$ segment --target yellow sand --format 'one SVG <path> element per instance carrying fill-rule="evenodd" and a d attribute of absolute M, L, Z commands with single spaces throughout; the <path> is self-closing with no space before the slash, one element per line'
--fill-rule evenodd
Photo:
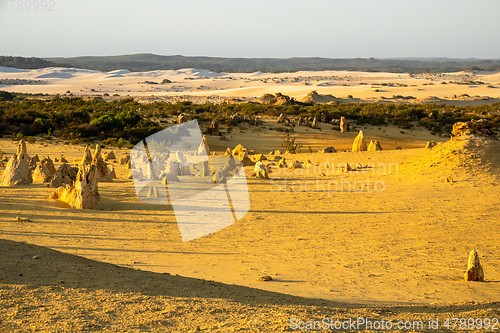
<path fill-rule="evenodd" d="M 125 178 L 128 170 L 118 164 L 114 164 L 119 179 L 113 183 L 99 183 L 104 211 L 66 209 L 58 202 L 47 199 L 52 190 L 42 183 L 12 188 L 0 188 L 0 238 L 30 243 L 97 260 L 155 272 L 164 272 L 257 288 L 305 297 L 364 304 L 399 303 L 438 303 L 468 301 L 495 301 L 500 293 L 500 284 L 491 282 L 500 280 L 500 248 L 498 244 L 498 220 L 500 196 L 497 179 L 492 172 L 498 165 L 497 161 L 484 170 L 474 163 L 467 167 L 455 164 L 464 159 L 445 157 L 458 147 L 447 148 L 442 144 L 430 151 L 423 148 L 428 140 L 435 137 L 415 131 L 403 134 L 395 127 L 363 128 L 367 140 L 377 139 L 386 150 L 377 152 L 323 154 L 315 153 L 318 149 L 333 145 L 338 150 L 348 150 L 356 133 L 341 134 L 324 125 L 321 131 L 298 127 L 298 142 L 312 147 L 315 152 L 284 156 L 289 160 L 310 161 L 317 165 L 323 164 L 322 169 L 294 170 L 273 170 L 272 180 L 248 179 L 251 205 L 249 213 L 242 219 L 224 230 L 186 243 L 182 242 L 171 206 L 143 205 L 136 197 L 132 181 Z M 248 132 L 231 134 L 230 142 L 223 142 L 209 136 L 210 149 L 221 151 L 240 143 L 256 151 L 280 150 L 281 132 L 253 133 Z M 83 147 L 60 144 L 41 145 L 28 143 L 28 153 L 56 157 L 62 154 L 70 161 L 83 155 Z M 475 248 L 480 256 L 488 283 L 467 283 L 463 281 L 468 253 Z M 360 163 L 368 168 L 343 174 L 338 169 L 346 162 L 353 166 Z M 3 139 L 0 148 L 10 156 L 15 150 L 16 144 Z M 438 173 L 429 167 L 437 152 L 441 152 Z M 269 284 L 256 281 L 262 275 L 270 275 L 275 280 Z M 17 216 L 32 219 L 29 223 L 15 223 Z M 451 173 L 456 182 L 446 184 L 445 177 Z M 472 147 L 465 155 L 481 151 L 481 147 Z M 118 158 L 127 150 L 115 150 Z M 397 146 L 416 149 L 392 150 Z M 498 151 L 496 142 L 489 151 Z M 470 166 L 479 177 L 468 172 Z M 491 161 L 487 156 L 480 161 Z M 248 176 L 253 168 L 247 167 Z"/>

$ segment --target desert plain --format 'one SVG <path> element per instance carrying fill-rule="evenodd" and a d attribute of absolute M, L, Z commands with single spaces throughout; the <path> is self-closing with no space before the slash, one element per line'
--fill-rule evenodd
<path fill-rule="evenodd" d="M 272 131 L 277 119 L 262 116 L 263 128 L 238 129 L 226 135 L 227 142 L 216 136 L 206 136 L 210 150 L 219 154 L 242 143 L 252 155 L 262 152 L 271 161 L 270 151 L 280 149 L 287 161 L 311 162 L 309 167 L 294 169 L 271 167 L 270 179 L 250 178 L 253 167 L 245 167 L 251 208 L 244 217 L 223 230 L 183 243 L 171 205 L 149 205 L 139 201 L 125 166 L 111 160 L 118 177 L 111 183 L 98 183 L 104 210 L 76 210 L 48 197 L 55 190 L 42 183 L 0 188 L 1 283 L 0 326 L 4 331 L 219 332 L 269 332 L 292 331 L 291 318 L 305 320 L 364 318 L 375 320 L 406 321 L 453 318 L 500 318 L 500 278 L 499 201 L 500 143 L 497 138 L 467 136 L 458 141 L 418 128 L 403 131 L 395 125 L 357 127 L 356 131 L 341 133 L 330 124 L 321 123 L 319 129 L 298 125 L 293 134 L 303 151 L 286 155 L 281 145 L 283 133 Z M 499 102 L 500 74 L 468 72 L 418 75 L 383 73 L 325 72 L 222 74 L 191 69 L 142 73 L 89 71 L 56 68 L 30 71 L 1 69 L 0 80 L 20 80 L 19 84 L 1 86 L 2 90 L 22 93 L 63 94 L 109 100 L 129 96 L 142 101 L 251 102 L 266 94 L 280 92 L 301 101 L 313 90 L 337 102 L 448 103 L 458 105 L 490 104 Z M 71 162 L 82 157 L 85 147 L 54 139 L 27 143 L 28 155 L 64 157 Z M 469 251 L 477 250 L 485 273 L 485 282 L 464 282 Z M 368 141 L 379 140 L 383 151 L 350 152 L 359 129 Z M 0 148 L 9 159 L 13 156 L 19 143 L 2 137 Z M 104 152 L 113 149 L 118 158 L 128 153 L 129 149 L 105 147 Z M 363 168 L 343 172 L 346 163 Z M 332 145 L 337 153 L 317 152 Z M 434 148 L 424 148 L 429 140 L 438 143 Z M 401 331 L 434 331 L 428 327 Z M 261 276 L 272 276 L 272 281 L 258 281 Z M 172 83 L 159 84 L 166 78 Z"/>

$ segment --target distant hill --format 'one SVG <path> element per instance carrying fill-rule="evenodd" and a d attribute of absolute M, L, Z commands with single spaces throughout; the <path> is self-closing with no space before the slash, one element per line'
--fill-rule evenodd
<path fill-rule="evenodd" d="M 383 59 L 368 58 L 336 59 L 314 57 L 294 58 L 228 58 L 178 55 L 166 56 L 151 54 L 135 54 L 133 55 L 107 56 L 92 56 L 65 58 L 50 58 L 42 59 L 33 57 L 29 58 L 22 57 L 0 56 L 0 66 L 27 69 L 36 69 L 48 67 L 71 67 L 103 71 L 110 71 L 120 69 L 127 69 L 131 71 L 174 70 L 185 68 L 194 68 L 219 72 L 237 72 L 248 73 L 260 71 L 265 72 L 294 72 L 304 70 L 318 71 L 329 70 L 343 70 L 377 72 L 392 72 L 396 73 L 403 72 L 415 73 L 430 72 L 453 72 L 465 70 L 500 70 L 500 60 L 466 59 L 432 58 L 405 58 Z"/>
<path fill-rule="evenodd" d="M 127 69 L 131 71 L 174 70 L 185 68 L 194 68 L 219 72 L 244 72 L 248 73 L 257 71 L 268 72 L 293 72 L 303 70 L 312 70 L 316 71 L 327 70 L 343 70 L 381 72 L 408 72 L 412 73 L 431 72 L 451 72 L 472 69 L 496 70 L 500 68 L 500 60 L 459 59 L 437 58 L 399 59 L 380 59 L 370 58 L 336 59 L 314 57 L 300 58 L 226 58 L 176 55 L 170 56 L 164 56 L 152 54 L 134 54 L 134 55 L 82 57 L 66 58 L 46 58 L 51 62 L 68 64 L 73 67 L 105 71 L 120 69 Z"/>
<path fill-rule="evenodd" d="M 44 59 L 33 57 L 28 58 L 24 57 L 0 56 L 0 66 L 7 67 L 12 67 L 20 69 L 38 69 L 42 68 L 59 66 L 61 66 L 55 63 Z"/>

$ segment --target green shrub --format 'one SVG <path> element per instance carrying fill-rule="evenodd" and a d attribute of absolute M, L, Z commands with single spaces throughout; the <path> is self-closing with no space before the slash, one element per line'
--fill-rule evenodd
<path fill-rule="evenodd" d="M 412 107 L 405 107 L 407 108 L 399 109 L 395 110 L 392 114 L 392 115 L 395 120 L 404 121 L 412 121 L 414 118 L 418 113 L 419 112 Z"/>
<path fill-rule="evenodd" d="M 101 131 L 111 131 L 115 129 L 123 128 L 122 122 L 118 119 L 111 115 L 104 115 L 98 118 L 90 120 L 90 125 L 98 127 Z"/>
<path fill-rule="evenodd" d="M 109 145 L 116 146 L 118 139 L 116 138 L 108 138 L 103 140 L 102 139 L 101 144 L 105 145 Z"/>
<path fill-rule="evenodd" d="M 135 126 L 138 122 L 142 120 L 143 117 L 138 113 L 134 111 L 123 111 L 125 112 L 121 112 L 116 115 L 116 119 L 120 120 L 122 122 L 123 126 Z"/>
<path fill-rule="evenodd" d="M 342 115 L 359 126 L 368 124 L 379 126 L 385 124 L 387 119 L 393 119 L 394 123 L 404 128 L 409 128 L 418 119 L 418 124 L 437 134 L 447 132 L 456 121 L 468 121 L 472 119 L 490 119 L 496 127 L 500 126 L 500 103 L 475 106 L 457 106 L 441 104 L 424 104 L 420 105 L 398 104 L 345 103 L 309 105 L 297 102 L 291 105 L 278 106 L 272 105 L 244 103 L 240 104 L 194 104 L 190 102 L 181 102 L 175 103 L 157 102 L 141 104 L 131 98 L 120 99 L 108 102 L 96 100 L 91 101 L 71 96 L 60 96 L 45 100 L 39 99 L 34 95 L 28 97 L 18 94 L 0 92 L 0 134 L 10 135 L 16 140 L 18 133 L 24 136 L 32 136 L 42 133 L 48 133 L 47 137 L 57 136 L 64 137 L 70 140 L 80 138 L 87 140 L 103 140 L 109 138 L 123 138 L 122 144 L 134 143 L 164 128 L 162 124 L 166 123 L 164 118 L 183 113 L 188 113 L 204 127 L 208 127 L 212 119 L 218 120 L 219 124 L 231 126 L 230 115 L 237 113 L 253 116 L 277 116 L 281 113 L 289 115 L 316 116 L 322 119 L 339 119 Z M 283 125 L 275 130 L 290 133 L 294 130 Z"/>
<path fill-rule="evenodd" d="M 123 138 L 119 138 L 116 144 L 115 145 L 116 147 L 121 148 L 126 144 L 126 142 Z"/>

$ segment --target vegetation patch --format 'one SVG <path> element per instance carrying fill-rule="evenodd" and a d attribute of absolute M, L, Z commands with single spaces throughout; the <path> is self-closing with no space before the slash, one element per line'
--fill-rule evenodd
<path fill-rule="evenodd" d="M 187 120 L 197 119 L 203 130 L 209 127 L 212 120 L 216 120 L 229 128 L 237 126 L 235 114 L 245 115 L 249 117 L 276 117 L 282 113 L 290 118 L 294 116 L 315 117 L 323 123 L 334 123 L 343 116 L 360 126 L 367 124 L 378 126 L 390 123 L 396 124 L 403 129 L 410 129 L 420 125 L 437 135 L 449 135 L 455 122 L 482 118 L 490 120 L 496 127 L 500 127 L 500 103 L 477 106 L 456 106 L 441 104 L 424 104 L 420 105 L 398 104 L 381 104 L 363 103 L 309 104 L 273 105 L 248 103 L 232 104 L 194 104 L 186 101 L 174 103 L 157 102 L 142 104 L 130 98 L 107 102 L 101 99 L 90 100 L 74 97 L 62 97 L 56 96 L 49 99 L 41 99 L 34 95 L 24 95 L 0 91 L 0 135 L 15 137 L 37 136 L 56 137 L 74 142 L 82 141 L 105 140 L 112 145 L 134 144 L 146 137 L 176 122 L 175 119 L 182 113 Z M 293 128 L 275 128 L 284 132 L 293 132 Z M 248 126 L 241 127 L 244 131 Z"/>

